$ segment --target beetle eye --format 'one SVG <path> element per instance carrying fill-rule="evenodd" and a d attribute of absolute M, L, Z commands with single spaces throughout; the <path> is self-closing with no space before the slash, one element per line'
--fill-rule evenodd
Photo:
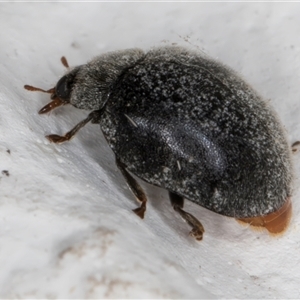
<path fill-rule="evenodd" d="M 59 98 L 64 100 L 68 100 L 70 96 L 71 90 L 71 83 L 68 79 L 67 76 L 63 76 L 58 82 L 55 88 L 55 92 L 58 97 Z"/>

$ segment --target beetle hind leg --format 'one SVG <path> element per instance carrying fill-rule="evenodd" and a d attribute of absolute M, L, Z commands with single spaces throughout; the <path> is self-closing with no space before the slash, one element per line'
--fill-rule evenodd
<path fill-rule="evenodd" d="M 189 235 L 193 237 L 197 240 L 199 241 L 203 239 L 204 228 L 200 221 L 191 214 L 187 212 L 182 209 L 184 205 L 184 198 L 174 193 L 170 192 L 169 193 L 169 197 L 172 205 L 175 211 L 179 213 L 182 218 L 188 223 L 188 225 L 192 227 L 192 229 L 189 234 Z"/>
<path fill-rule="evenodd" d="M 125 179 L 130 189 L 136 197 L 137 201 L 141 203 L 140 207 L 133 209 L 133 212 L 143 219 L 146 209 L 147 198 L 142 188 L 138 183 L 130 174 L 126 169 L 124 164 L 120 162 L 120 161 L 117 157 L 116 162 L 116 163 L 118 167 Z"/>

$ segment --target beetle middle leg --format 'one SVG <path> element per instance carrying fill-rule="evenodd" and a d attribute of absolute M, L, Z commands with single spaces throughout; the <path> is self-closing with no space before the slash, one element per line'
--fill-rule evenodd
<path fill-rule="evenodd" d="M 138 183 L 130 174 L 126 169 L 124 164 L 117 158 L 116 159 L 116 163 L 118 167 L 125 179 L 130 189 L 136 197 L 139 203 L 140 202 L 141 204 L 139 208 L 133 209 L 133 212 L 137 214 L 139 217 L 143 219 L 146 209 L 147 198 L 142 188 Z"/>
<path fill-rule="evenodd" d="M 184 205 L 184 198 L 174 193 L 170 192 L 169 193 L 169 197 L 172 205 L 175 211 L 179 213 L 182 218 L 188 223 L 188 225 L 192 227 L 192 229 L 189 234 L 197 240 L 199 241 L 203 239 L 204 228 L 200 221 L 194 217 L 194 216 L 187 212 L 182 209 Z"/>

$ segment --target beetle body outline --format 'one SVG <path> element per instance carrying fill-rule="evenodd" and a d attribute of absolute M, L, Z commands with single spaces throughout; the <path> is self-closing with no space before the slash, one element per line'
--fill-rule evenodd
<path fill-rule="evenodd" d="M 179 213 L 183 215 L 183 197 L 220 214 L 244 220 L 255 217 L 271 215 L 287 205 L 287 216 L 279 231 L 285 229 L 289 221 L 291 210 L 290 199 L 292 191 L 292 167 L 289 147 L 281 124 L 272 108 L 239 76 L 229 68 L 203 55 L 180 47 L 164 47 L 154 49 L 146 53 L 139 49 L 133 49 L 111 52 L 98 56 L 85 65 L 75 67 L 59 80 L 56 88 L 51 89 L 52 99 L 59 99 L 60 105 L 69 103 L 80 109 L 94 110 L 94 114 L 83 122 L 99 123 L 106 140 L 116 156 L 117 163 L 131 189 L 142 204 L 137 214 L 143 217 L 146 209 L 146 195 L 139 197 L 138 184 L 128 172 L 149 183 L 167 189 L 170 193 L 171 203 Z M 80 125 L 68 138 L 53 135 L 48 138 L 54 142 L 62 142 L 69 139 L 84 125 Z M 46 106 L 48 112 L 53 107 Z M 183 216 L 188 223 L 189 217 Z"/>

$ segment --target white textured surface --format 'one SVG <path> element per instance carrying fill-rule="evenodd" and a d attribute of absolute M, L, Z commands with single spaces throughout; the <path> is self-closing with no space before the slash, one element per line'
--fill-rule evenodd
<path fill-rule="evenodd" d="M 241 73 L 266 99 L 270 99 L 286 128 L 291 142 L 300 139 L 299 75 L 300 71 L 300 3 L 88 3 L 0 3 L 0 61 L 0 272 L 0 297 L 81 298 L 201 298 L 217 297 L 232 298 L 300 298 L 300 290 L 299 178 L 300 166 L 299 154 L 294 155 L 296 180 L 293 202 L 294 214 L 290 228 L 282 238 L 275 238 L 239 225 L 236 221 L 220 216 L 186 201 L 186 209 L 199 217 L 206 229 L 204 240 L 199 244 L 188 236 L 188 226 L 172 211 L 165 191 L 145 185 L 149 198 L 148 212 L 142 221 L 130 211 L 137 205 L 115 165 L 113 156 L 97 126 L 88 124 L 71 142 L 60 145 L 49 144 L 43 135 L 51 133 L 63 134 L 88 114 L 70 107 L 59 108 L 49 116 L 38 116 L 37 111 L 50 100 L 47 94 L 25 92 L 22 85 L 29 84 L 46 89 L 52 87 L 65 71 L 58 60 L 65 54 L 71 65 L 83 64 L 94 56 L 107 51 L 135 47 L 145 48 L 174 43 L 193 48 L 197 47 Z M 8 170 L 10 175 L 1 174 L 1 170 Z"/>

